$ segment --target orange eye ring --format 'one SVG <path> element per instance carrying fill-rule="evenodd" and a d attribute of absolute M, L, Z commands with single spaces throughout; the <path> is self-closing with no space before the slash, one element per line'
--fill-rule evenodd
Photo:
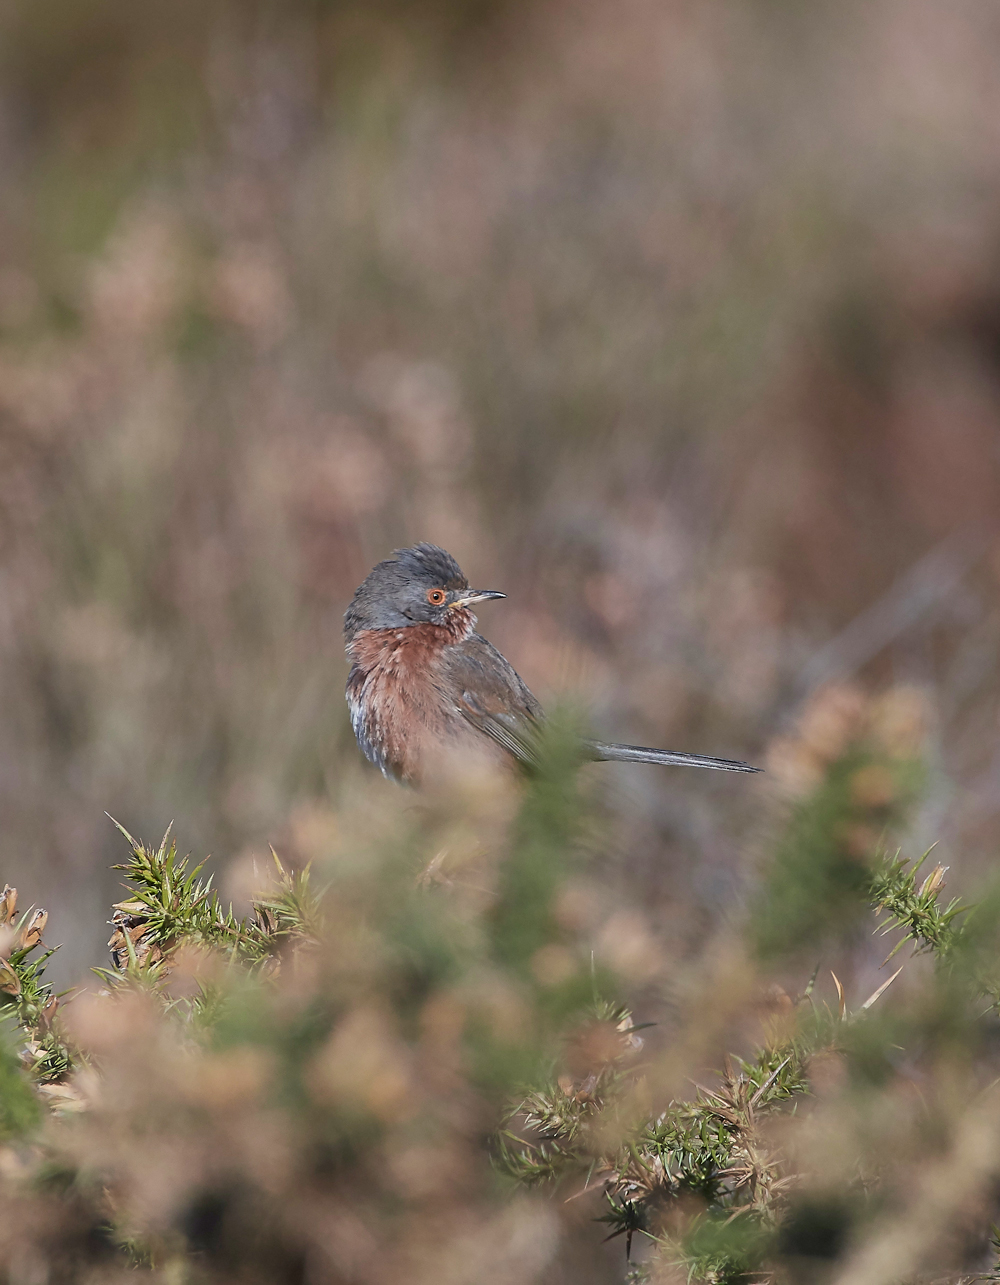
<path fill-rule="evenodd" d="M 441 606 L 445 601 L 447 596 L 445 591 L 440 588 L 434 588 L 427 591 L 427 599 L 430 604 L 434 606 Z"/>

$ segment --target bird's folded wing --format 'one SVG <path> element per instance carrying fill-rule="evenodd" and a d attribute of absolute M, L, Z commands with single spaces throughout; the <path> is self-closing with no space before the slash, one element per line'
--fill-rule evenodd
<path fill-rule="evenodd" d="M 537 722 L 542 715 L 542 708 L 519 676 L 502 655 L 485 639 L 477 634 L 461 643 L 448 648 L 441 661 L 444 689 L 453 695 L 458 713 L 472 726 L 489 737 L 524 764 L 536 764 Z"/>

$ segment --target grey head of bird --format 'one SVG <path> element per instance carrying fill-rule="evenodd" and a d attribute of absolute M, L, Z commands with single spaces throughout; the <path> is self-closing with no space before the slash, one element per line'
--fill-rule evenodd
<path fill-rule="evenodd" d="M 453 609 L 507 596 L 499 591 L 472 589 L 455 559 L 443 549 L 428 543 L 420 543 L 412 547 L 396 550 L 392 557 L 378 563 L 357 589 L 344 617 L 344 637 L 348 643 L 362 630 L 400 629 L 419 624 L 445 624 Z"/>

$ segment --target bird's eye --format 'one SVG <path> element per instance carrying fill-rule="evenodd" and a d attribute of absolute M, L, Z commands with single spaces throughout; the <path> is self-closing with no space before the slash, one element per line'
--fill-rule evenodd
<path fill-rule="evenodd" d="M 427 600 L 433 605 L 438 606 L 444 603 L 447 595 L 443 589 L 437 588 L 427 591 Z"/>

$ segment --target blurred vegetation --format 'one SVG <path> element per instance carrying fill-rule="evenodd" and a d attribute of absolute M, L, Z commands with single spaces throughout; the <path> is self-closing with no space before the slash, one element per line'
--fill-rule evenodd
<path fill-rule="evenodd" d="M 590 922 L 572 912 L 594 859 L 580 841 L 588 810 L 577 784 L 578 768 L 557 727 L 538 775 L 524 785 L 461 781 L 452 796 L 402 808 L 362 843 L 371 808 L 332 813 L 314 830 L 314 860 L 304 869 L 253 870 L 252 911 L 240 920 L 222 905 L 202 867 L 180 858 L 169 834 L 155 850 L 127 836 L 127 897 L 115 906 L 111 966 L 88 993 L 54 998 L 44 983 L 43 911 L 14 916 L 17 894 L 7 888 L 3 1138 L 0 1149 L 2 1279 L 78 1281 L 135 1278 L 202 1281 L 509 1281 L 627 1279 L 639 1282 L 901 1281 L 994 1279 L 1000 1117 L 997 1089 L 1000 898 L 988 893 L 974 908 L 942 899 L 946 868 L 875 850 L 856 860 L 855 912 L 892 944 L 873 993 L 855 1001 L 823 956 L 794 998 L 775 980 L 774 963 L 793 968 L 799 936 L 757 938 L 759 915 L 801 923 L 802 907 L 822 895 L 805 864 L 786 860 L 809 807 L 834 827 L 858 823 L 857 800 L 840 787 L 845 772 L 860 772 L 853 747 L 791 812 L 752 916 L 715 945 L 707 989 L 663 1030 L 634 1018 L 628 979 L 613 968 L 600 905 Z M 648 947 L 646 981 L 666 982 L 671 968 Z M 618 1252 L 594 1257 L 602 1238 Z"/>
<path fill-rule="evenodd" d="M 824 682 L 912 692 L 924 703 L 934 776 L 916 842 L 960 846 L 972 882 L 994 851 L 1000 813 L 996 772 L 998 427 L 997 299 L 993 28 L 977 7 L 896 4 L 635 3 L 622 15 L 592 1 L 238 4 L 45 0 L 7 5 L 0 16 L 0 615 L 0 813 L 8 877 L 66 916 L 65 950 L 51 965 L 63 986 L 98 958 L 88 924 L 114 896 L 106 809 L 133 832 L 162 833 L 175 815 L 198 852 L 291 851 L 310 812 L 361 772 L 341 701 L 340 614 L 364 572 L 394 546 L 429 538 L 452 550 L 470 575 L 509 593 L 481 624 L 541 697 L 576 691 L 601 735 L 764 761 Z M 602 771 L 616 838 L 606 853 L 630 899 L 655 906 L 689 950 L 749 891 L 745 839 L 761 829 L 759 794 L 682 774 Z"/>
<path fill-rule="evenodd" d="M 997 894 L 991 883 L 1000 831 L 1000 218 L 998 30 L 989 6 L 921 0 L 635 0 L 625 7 L 591 0 L 172 0 L 11 0 L 0 17 L 0 870 L 24 895 L 1 902 L 0 1267 L 11 1285 L 153 1273 L 174 1280 L 620 1280 L 629 1270 L 658 1279 L 876 1282 L 990 1273 L 994 1206 Z M 698 773 L 574 765 L 568 739 L 524 798 L 470 785 L 448 799 L 402 797 L 366 772 L 344 712 L 341 612 L 374 561 L 419 538 L 447 546 L 474 580 L 508 592 L 480 623 L 547 705 L 582 696 L 595 734 L 753 760 L 769 770 L 750 784 Z M 124 895 L 112 870 L 123 842 L 105 812 L 135 836 L 176 831 L 209 868 L 160 847 L 132 853 Z M 67 996 L 102 953 L 108 904 L 114 929 L 102 995 Z"/>

